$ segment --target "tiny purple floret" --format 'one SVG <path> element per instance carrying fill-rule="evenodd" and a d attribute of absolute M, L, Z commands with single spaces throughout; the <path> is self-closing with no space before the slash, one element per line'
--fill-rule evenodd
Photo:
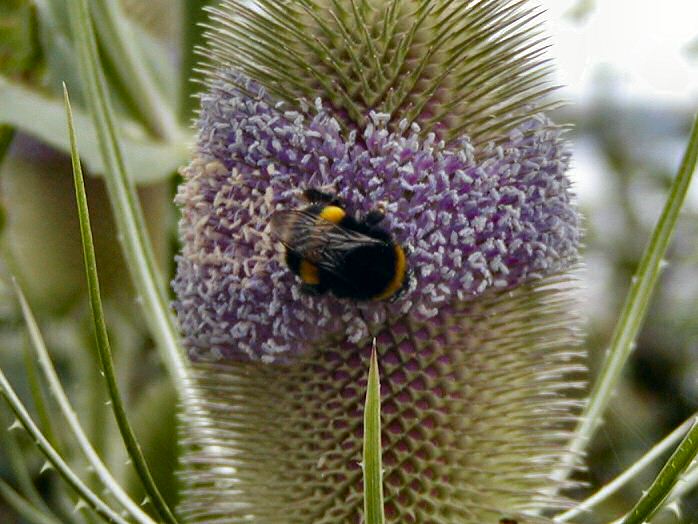
<path fill-rule="evenodd" d="M 454 301 L 471 300 L 493 288 L 511 288 L 530 280 L 562 271 L 576 261 L 580 235 L 579 220 L 565 172 L 570 158 L 560 131 L 545 116 L 536 116 L 513 130 L 499 145 L 490 144 L 476 150 L 467 137 L 446 145 L 431 134 L 422 137 L 417 126 L 403 122 L 393 131 L 388 130 L 389 115 L 372 113 L 364 131 L 345 131 L 319 98 L 313 106 L 288 111 L 286 104 L 275 102 L 251 81 L 244 92 L 231 86 L 240 78 L 230 71 L 230 82 L 219 82 L 202 99 L 198 142 L 194 160 L 183 172 L 185 178 L 176 200 L 182 211 L 180 226 L 183 243 L 173 286 L 177 296 L 174 306 L 192 359 L 247 359 L 287 363 L 317 342 L 338 336 L 356 343 L 368 334 L 364 320 L 378 323 L 407 313 L 422 321 L 435 316 Z M 268 224 L 274 210 L 300 208 L 302 189 L 334 187 L 350 212 L 359 219 L 381 202 L 387 214 L 382 226 L 408 251 L 411 285 L 395 302 L 358 302 L 301 294 L 299 281 L 285 266 L 282 247 L 271 240 Z"/>

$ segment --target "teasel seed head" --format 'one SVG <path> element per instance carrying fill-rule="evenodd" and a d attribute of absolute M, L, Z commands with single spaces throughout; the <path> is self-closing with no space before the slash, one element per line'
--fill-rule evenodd
<path fill-rule="evenodd" d="M 549 522 L 540 514 L 565 504 L 551 478 L 561 462 L 578 407 L 583 375 L 574 298 L 580 227 L 566 171 L 570 157 L 560 129 L 544 115 L 549 84 L 534 2 L 502 0 L 351 0 L 227 1 L 211 11 L 211 26 L 205 50 L 208 85 L 202 99 L 197 147 L 177 196 L 183 245 L 174 282 L 176 310 L 201 394 L 184 413 L 183 515 L 196 522 L 360 522 L 363 505 L 360 467 L 363 399 L 372 337 L 376 337 L 381 369 L 386 511 L 389 521 L 422 523 Z M 301 294 L 299 282 L 285 265 L 282 247 L 270 236 L 269 219 L 274 211 L 302 207 L 301 194 L 307 188 L 332 188 L 356 219 L 366 215 L 379 201 L 386 208 L 384 227 L 408 253 L 411 285 L 394 301 L 361 302 Z"/>

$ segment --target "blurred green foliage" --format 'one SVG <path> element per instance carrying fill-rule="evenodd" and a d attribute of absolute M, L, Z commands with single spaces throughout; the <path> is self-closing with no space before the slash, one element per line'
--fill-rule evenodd
<path fill-rule="evenodd" d="M 580 203 L 585 217 L 586 237 L 584 281 L 587 295 L 584 305 L 588 323 L 586 333 L 593 377 L 604 355 L 623 300 L 676 171 L 690 126 L 693 108 L 646 100 L 631 100 L 623 89 L 622 80 L 599 71 L 591 101 L 583 108 L 573 108 L 563 117 L 576 123 L 572 146 L 578 153 L 577 164 L 585 164 L 583 174 L 596 173 Z M 697 267 L 698 203 L 694 191 L 684 209 L 667 258 L 667 263 L 624 378 L 613 399 L 603 425 L 589 450 L 588 472 L 578 477 L 590 486 L 577 494 L 583 497 L 609 481 L 638 459 L 653 445 L 698 410 L 698 271 Z M 628 510 L 651 482 L 663 463 L 659 461 L 602 506 L 596 515 L 580 522 L 607 522 Z M 695 495 L 684 500 L 680 518 L 666 511 L 654 519 L 656 523 L 695 522 L 693 515 L 698 514 L 698 499 Z"/>
<path fill-rule="evenodd" d="M 33 4 L 27 0 L 5 0 L 0 6 L 0 72 L 7 75 L 23 74 L 30 70 L 39 58 L 40 54 L 35 14 Z"/>
<path fill-rule="evenodd" d="M 36 132 L 8 125 L 9 117 L 0 113 L 0 363 L 25 399 L 34 399 L 35 416 L 41 395 L 27 360 L 24 327 L 7 282 L 10 272 L 18 277 L 40 319 L 51 352 L 94 445 L 138 501 L 143 493 L 126 459 L 116 428 L 112 421 L 92 344 L 69 160 L 64 147 L 37 139 Z M 629 102 L 615 84 L 600 76 L 594 99 L 583 107 L 570 108 L 557 119 L 577 126 L 572 140 L 583 154 L 577 162 L 591 162 L 601 175 L 580 203 L 586 218 L 586 317 L 591 369 L 601 360 L 631 278 L 675 172 L 694 108 L 672 106 L 653 100 Z M 618 474 L 698 408 L 698 198 L 685 208 L 663 276 L 629 368 L 590 451 L 589 470 L 579 478 L 590 485 L 574 495 L 583 497 Z M 101 178 L 94 176 L 87 180 L 99 269 L 118 372 L 136 430 L 159 485 L 170 503 L 176 503 L 176 446 L 175 399 L 146 330 L 119 251 L 119 246 Z M 175 149 L 184 163 L 190 106 L 179 63 L 193 64 L 189 49 L 200 33 L 187 34 L 185 15 L 205 2 L 162 0 L 147 2 L 124 0 L 125 13 L 129 15 L 147 68 L 166 101 L 180 117 L 180 129 L 169 138 L 157 135 L 140 116 L 128 85 L 113 66 L 107 71 L 119 113 L 122 134 L 138 145 L 157 144 L 151 163 L 171 166 Z M 1 0 L 0 5 L 0 75 L 30 93 L 56 102 L 61 80 L 66 80 L 80 111 L 80 89 L 71 39 L 62 0 Z M 0 476 L 31 498 L 32 484 L 60 519 L 93 522 L 88 509 L 73 513 L 75 500 L 52 471 L 41 472 L 42 461 L 23 433 L 3 433 L 0 457 Z M 169 270 L 175 251 L 175 213 L 171 204 L 175 175 L 169 167 L 141 184 L 140 195 L 161 267 Z M 585 522 L 604 523 L 628 510 L 654 477 L 660 463 L 636 479 Z M 78 472 L 86 467 L 74 446 L 65 440 L 50 409 L 44 416 L 55 427 L 55 442 Z M 698 496 L 685 500 L 681 519 L 666 511 L 655 522 L 696 522 Z M 21 522 L 13 511 L 0 502 L 0 522 Z M 572 15 L 586 17 L 594 2 L 581 1 Z M 3 406 L 0 410 L 0 428 L 12 422 Z M 63 129 L 62 114 L 50 123 Z M 0 98 L 4 87 L 0 77 Z"/>
<path fill-rule="evenodd" d="M 140 307 L 124 264 L 104 184 L 99 175 L 99 155 L 89 120 L 84 115 L 74 50 L 63 0 L 6 0 L 0 3 L 0 99 L 6 105 L 0 109 L 0 240 L 0 364 L 70 466 L 85 477 L 92 488 L 102 491 L 77 449 L 66 434 L 29 354 L 22 318 L 8 284 L 11 274 L 17 277 L 38 316 L 53 359 L 90 440 L 122 485 L 139 502 L 145 494 L 129 463 L 109 408 L 96 356 L 87 302 L 85 281 L 60 84 L 66 80 L 75 101 L 80 147 L 89 167 L 95 166 L 86 182 L 104 302 L 119 380 L 135 428 L 156 481 L 171 505 L 176 504 L 176 399 L 143 322 Z M 160 267 L 169 273 L 175 250 L 175 212 L 172 205 L 176 167 L 187 161 L 188 122 L 172 125 L 167 137 L 154 133 L 146 119 L 139 119 L 132 86 L 123 79 L 124 72 L 113 67 L 106 70 L 118 113 L 118 122 L 136 180 L 141 180 L 139 195 Z M 132 20 L 122 19 L 122 29 L 136 36 L 135 51 L 143 53 L 141 72 L 159 92 L 173 122 L 177 122 L 178 91 L 192 91 L 190 86 L 179 87 L 177 70 L 180 15 L 179 2 L 163 1 L 123 4 Z M 0 476 L 32 503 L 44 499 L 59 522 L 94 522 L 90 509 L 75 510 L 76 499 L 52 470 L 42 471 L 43 460 L 22 432 L 3 432 L 0 459 Z M 0 522 L 25 522 L 1 500 Z M 4 405 L 0 410 L 0 425 L 7 428 L 11 422 Z M 131 163 L 141 155 L 141 166 Z"/>

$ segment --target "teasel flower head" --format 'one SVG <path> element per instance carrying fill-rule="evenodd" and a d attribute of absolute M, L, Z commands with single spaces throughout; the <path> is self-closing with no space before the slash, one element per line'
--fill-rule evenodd
<path fill-rule="evenodd" d="M 371 340 L 376 337 L 381 373 L 386 517 L 392 522 L 444 523 L 546 522 L 545 512 L 565 504 L 552 478 L 562 460 L 578 406 L 573 394 L 583 378 L 574 295 L 580 228 L 566 171 L 570 157 L 561 130 L 544 113 L 550 107 L 546 39 L 540 36 L 536 2 L 502 0 L 255 0 L 228 0 L 210 10 L 211 22 L 205 49 L 207 88 L 201 100 L 197 144 L 176 199 L 183 213 L 179 228 L 183 245 L 174 282 L 175 306 L 202 397 L 184 413 L 183 513 L 190 521 L 334 523 L 362 521 L 362 413 Z M 393 301 L 356 301 L 301 293 L 300 282 L 285 265 L 283 248 L 270 233 L 270 216 L 276 211 L 301 207 L 303 189 L 333 190 L 357 219 L 381 204 L 387 212 L 382 225 L 408 253 L 409 287 Z"/>

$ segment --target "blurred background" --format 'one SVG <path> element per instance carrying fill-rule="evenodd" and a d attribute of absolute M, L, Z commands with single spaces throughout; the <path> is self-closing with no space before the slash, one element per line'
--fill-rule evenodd
<path fill-rule="evenodd" d="M 59 420 L 48 406 L 8 276 L 15 274 L 38 317 L 53 358 L 96 448 L 134 496 L 141 496 L 138 483 L 130 471 L 106 399 L 92 345 L 81 252 L 59 81 L 66 80 L 75 106 L 81 154 L 90 174 L 88 189 L 100 274 L 119 376 L 138 433 L 157 480 L 169 501 L 176 503 L 174 397 L 145 327 L 121 257 L 101 176 L 99 155 L 83 105 L 63 0 L 0 0 L 0 365 L 48 432 L 55 446 L 96 486 L 78 453 L 56 428 Z M 691 119 L 698 106 L 698 4 L 693 0 L 595 2 L 591 0 L 543 0 L 557 71 L 555 80 L 569 104 L 553 117 L 559 122 L 574 124 L 569 136 L 575 156 L 571 173 L 585 219 L 586 232 L 581 310 L 586 320 L 586 339 L 592 372 L 599 366 L 637 263 L 661 209 L 685 146 Z M 588 485 L 573 496 L 583 498 L 632 464 L 655 443 L 698 410 L 698 184 L 694 183 L 672 244 L 665 269 L 634 354 L 590 452 L 588 471 L 578 477 Z M 123 0 L 118 8 L 137 48 L 134 54 L 152 71 L 163 112 L 149 99 L 148 85 L 122 82 L 129 72 L 103 45 L 103 57 L 125 137 L 125 152 L 133 168 L 161 267 L 171 275 L 176 248 L 176 211 L 171 204 L 177 182 L 176 167 L 186 162 L 191 106 L 176 88 L 193 57 L 182 50 L 195 39 L 188 31 L 203 0 Z M 10 487 L 32 499 L 40 495 L 48 500 L 60 520 L 92 521 L 89 512 L 74 508 L 75 499 L 52 470 L 42 471 L 43 461 L 23 433 L 0 431 L 0 495 L 6 496 Z M 661 460 L 598 509 L 595 515 L 578 522 L 603 523 L 624 514 L 653 479 Z M 679 512 L 663 512 L 654 523 L 698 523 L 698 493 L 684 499 Z M 112 19 L 107 2 L 95 1 L 95 21 L 108 31 Z M 0 523 L 29 522 L 20 518 L 0 497 Z M 0 406 L 0 427 L 8 427 L 13 421 L 4 404 Z M 167 111 L 176 116 L 174 126 L 167 120 Z"/>
<path fill-rule="evenodd" d="M 574 123 L 571 139 L 574 158 L 570 174 L 575 183 L 586 226 L 583 312 L 587 320 L 586 333 L 592 371 L 599 366 L 639 259 L 659 215 L 684 150 L 689 126 L 698 106 L 698 3 L 688 0 L 671 0 L 660 4 L 647 0 L 619 0 L 611 2 L 547 0 L 548 17 L 561 92 L 570 103 L 555 120 Z M 581 497 L 606 483 L 645 453 L 654 444 L 698 409 L 698 185 L 694 180 L 667 258 L 667 263 L 624 378 L 590 450 L 589 472 L 580 478 L 590 483 L 589 489 L 580 491 Z M 657 473 L 659 462 L 602 507 L 600 514 L 608 520 L 624 513 Z M 679 515 L 666 512 L 652 521 L 698 523 L 698 494 L 685 499 Z"/>

